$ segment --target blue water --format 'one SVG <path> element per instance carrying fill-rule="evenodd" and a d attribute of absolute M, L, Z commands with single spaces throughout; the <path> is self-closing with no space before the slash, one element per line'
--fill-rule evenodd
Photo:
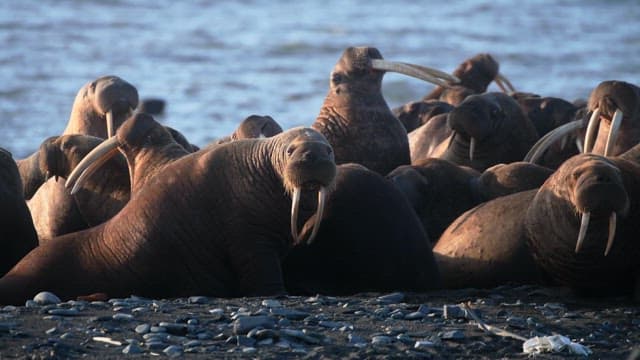
<path fill-rule="evenodd" d="M 67 121 L 76 92 L 85 83 L 107 73 L 117 75 L 137 86 L 141 97 L 161 97 L 168 101 L 167 112 L 159 120 L 183 132 L 193 143 L 201 145 L 233 131 L 238 122 L 250 114 L 272 115 L 284 128 L 312 124 L 327 91 L 329 73 L 345 47 L 367 45 L 377 47 L 386 59 L 418 63 L 450 72 L 465 59 L 480 52 L 489 52 L 500 62 L 501 70 L 519 90 L 568 99 L 585 98 L 600 81 L 615 79 L 640 84 L 640 3 L 636 1 L 531 1 L 526 3 L 503 0 L 481 1 L 421 1 L 409 0 L 378 2 L 362 0 L 350 1 L 207 1 L 129 0 L 84 1 L 78 0 L 0 1 L 0 146 L 7 148 L 18 158 L 33 152 L 46 137 L 61 133 Z M 391 107 L 419 98 L 431 89 L 432 85 L 396 74 L 386 74 L 383 84 L 384 95 Z"/>

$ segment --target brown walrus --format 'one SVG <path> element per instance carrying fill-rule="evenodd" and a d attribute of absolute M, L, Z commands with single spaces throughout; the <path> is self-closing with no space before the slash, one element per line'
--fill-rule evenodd
<path fill-rule="evenodd" d="M 637 241 L 637 225 L 640 220 L 640 167 L 637 163 L 620 158 L 608 158 L 591 154 L 580 154 L 566 161 L 549 179 L 532 200 L 526 212 L 525 223 L 527 239 L 536 262 L 555 282 L 589 294 L 605 293 L 609 294 L 635 293 L 640 296 L 640 264 L 637 259 L 640 254 L 640 245 Z"/>
<path fill-rule="evenodd" d="M 0 251 L 0 275 L 4 275 L 9 270 L 25 255 L 32 249 L 38 245 L 37 235 L 23 195 L 21 180 L 16 164 L 11 154 L 6 150 L 0 147 L 0 242 L 2 246 L 2 251 Z"/>
<path fill-rule="evenodd" d="M 437 131 L 427 134 L 421 139 L 411 139 L 416 142 L 423 141 L 430 141 L 430 153 L 411 153 L 412 164 L 424 158 L 433 157 L 441 158 L 482 171 L 495 164 L 521 161 L 538 138 L 535 128 L 524 114 L 515 100 L 509 96 L 502 93 L 493 92 L 470 96 L 447 114 L 446 126 L 434 118 L 426 125 L 436 127 Z M 438 139 L 446 139 L 437 144 L 432 141 L 431 137 Z"/>
<path fill-rule="evenodd" d="M 434 158 L 427 158 L 416 164 L 401 166 L 390 172 L 387 176 L 406 197 L 421 221 L 431 240 L 434 244 L 438 242 L 445 229 L 464 212 L 481 203 L 503 196 L 540 187 L 554 170 L 523 162 L 516 162 L 508 164 L 499 164 L 489 168 L 480 173 L 468 167 L 458 165 L 446 160 Z"/>
<path fill-rule="evenodd" d="M 159 124 L 145 114 L 137 114 L 121 126 L 114 137 L 104 143 L 87 156 L 89 166 L 80 164 L 78 171 L 95 171 L 91 161 L 109 154 L 117 147 L 127 158 L 134 188 L 131 199 L 120 212 L 109 221 L 87 230 L 61 236 L 34 249 L 0 280 L 0 303 L 22 303 L 44 288 L 66 299 L 102 291 L 113 297 L 135 294 L 152 297 L 184 296 L 195 293 L 213 296 L 235 296 L 272 295 L 284 292 L 280 261 L 293 242 L 305 240 L 289 227 L 298 220 L 289 213 L 297 213 L 299 194 L 320 193 L 317 218 L 321 219 L 326 190 L 331 187 L 335 176 L 335 165 L 330 145 L 322 135 L 310 128 L 295 128 L 271 138 L 238 141 L 171 160 L 173 151 L 184 151 Z M 135 178 L 149 174 L 140 188 L 135 186 Z M 167 153 L 167 162 L 161 154 L 153 152 Z M 318 222 L 310 226 L 317 230 Z M 153 168 L 147 172 L 146 165 Z"/>
<path fill-rule="evenodd" d="M 454 108 L 451 104 L 437 100 L 422 100 L 418 101 L 414 101 L 393 109 L 392 112 L 404 126 L 408 134 L 409 133 L 427 123 L 432 118 L 438 115 L 447 113 Z"/>
<path fill-rule="evenodd" d="M 462 63 L 454 70 L 453 75 L 460 80 L 456 85 L 468 89 L 475 94 L 480 94 L 486 92 L 489 85 L 494 80 L 503 92 L 511 92 L 515 90 L 509 81 L 499 73 L 499 64 L 489 53 L 480 53 L 466 60 Z M 438 86 L 428 94 L 424 96 L 424 100 L 440 99 L 445 95 L 448 88 L 443 86 Z"/>
<path fill-rule="evenodd" d="M 636 259 L 640 252 L 640 247 L 635 240 L 640 194 L 640 165 L 621 158 L 608 158 L 591 154 L 580 154 L 571 158 L 555 171 L 539 189 L 514 194 L 484 203 L 462 215 L 447 229 L 434 249 L 445 287 L 490 287 L 506 282 L 534 282 L 543 281 L 570 287 L 585 294 L 618 294 L 638 292 L 639 265 Z"/>
<path fill-rule="evenodd" d="M 121 124 L 125 121 L 138 104 L 138 94 L 136 88 L 119 77 L 113 76 L 104 76 L 85 84 L 78 92 L 74 102 L 69 120 L 63 134 L 83 134 L 106 138 Z M 39 238 L 41 243 L 57 235 L 84 229 L 84 224 L 73 199 L 64 188 L 63 182 L 49 179 L 36 193 L 28 203 Z M 22 167 L 21 161 L 17 160 L 18 166 Z"/>
<path fill-rule="evenodd" d="M 131 186 L 126 161 L 123 156 L 115 156 L 100 167 L 97 174 L 83 184 L 82 189 L 75 194 L 71 195 L 83 222 L 82 229 L 92 227 L 109 219 L 121 209 L 129 199 Z M 103 141 L 104 139 L 88 135 L 72 134 L 50 137 L 43 142 L 38 151 L 22 162 L 21 170 L 23 171 L 22 178 L 28 182 L 24 186 L 24 195 L 28 200 L 46 180 L 52 177 L 66 179 L 72 171 L 85 156 Z"/>
<path fill-rule="evenodd" d="M 425 291 L 439 286 L 439 278 L 429 241 L 419 221 L 398 190 L 380 175 L 357 164 L 338 165 L 335 188 L 329 196 L 320 229 L 314 243 L 295 246 L 283 261 L 283 271 L 287 292 L 294 294 L 325 294 L 342 295 L 368 291 L 388 292 L 401 290 L 408 291 Z"/>
<path fill-rule="evenodd" d="M 243 139 L 247 139 L 265 137 L 271 137 L 280 133 L 283 131 L 279 124 L 270 116 L 250 115 L 242 121 L 231 135 L 223 137 L 214 142 L 216 144 L 220 144 Z"/>
<path fill-rule="evenodd" d="M 370 169 L 384 175 L 398 166 L 410 163 L 409 149 L 406 130 L 392 113 L 382 95 L 381 88 L 382 79 L 386 71 L 394 71 L 447 85 L 433 75 L 450 79 L 455 78 L 434 70 L 414 65 L 387 61 L 382 59 L 380 52 L 374 47 L 350 47 L 345 50 L 331 73 L 329 90 L 318 115 L 312 126 L 326 137 L 334 149 L 337 164 L 354 162 L 361 164 Z"/>

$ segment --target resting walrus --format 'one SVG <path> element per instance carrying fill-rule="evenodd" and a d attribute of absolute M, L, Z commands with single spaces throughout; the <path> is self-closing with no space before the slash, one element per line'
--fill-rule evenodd
<path fill-rule="evenodd" d="M 103 76 L 84 85 L 78 92 L 73 104 L 71 114 L 63 134 L 82 134 L 105 138 L 112 135 L 115 130 L 125 121 L 138 104 L 138 94 L 136 88 L 119 77 L 113 76 Z M 55 179 L 49 179 L 35 194 L 28 203 L 38 235 L 40 243 L 45 242 L 52 237 L 85 228 L 86 226 L 80 215 L 73 199 L 64 188 L 63 182 Z M 18 159 L 17 163 L 22 175 L 24 173 L 22 161 Z"/>
<path fill-rule="evenodd" d="M 22 192 L 22 184 L 16 164 L 11 154 L 6 150 L 0 147 L 0 243 L 2 247 L 2 251 L 0 251 L 0 275 L 4 275 L 12 267 L 26 254 L 38 245 L 38 241 L 36 232 Z"/>
<path fill-rule="evenodd" d="M 305 240 L 298 233 L 296 217 L 300 193 L 320 193 L 317 219 L 321 217 L 326 191 L 334 182 L 335 168 L 331 147 L 322 135 L 309 128 L 295 128 L 271 138 L 238 141 L 183 156 L 176 160 L 172 153 L 185 150 L 172 140 L 168 132 L 147 115 L 138 114 L 123 124 L 114 137 L 93 150 L 79 166 L 79 171 L 93 171 L 92 161 L 101 159 L 118 148 L 127 159 L 132 181 L 132 198 L 120 212 L 110 220 L 93 228 L 59 237 L 34 249 L 0 280 L 0 303 L 22 303 L 40 290 L 50 290 L 65 299 L 101 291 L 113 297 L 135 294 L 151 297 L 166 297 L 199 294 L 218 296 L 272 295 L 284 292 L 280 262 L 292 243 Z M 311 223 L 306 226 L 316 229 L 320 222 Z"/>
<path fill-rule="evenodd" d="M 370 169 L 384 175 L 398 166 L 410 163 L 409 148 L 406 129 L 392 113 L 382 95 L 381 88 L 382 79 L 386 71 L 393 71 L 447 85 L 433 75 L 452 79 L 456 78 L 437 71 L 414 65 L 387 61 L 382 59 L 380 52 L 374 47 L 351 47 L 346 49 L 332 71 L 329 90 L 318 115 L 312 127 L 322 133 L 333 147 L 337 164 L 354 162 L 361 164 Z"/>

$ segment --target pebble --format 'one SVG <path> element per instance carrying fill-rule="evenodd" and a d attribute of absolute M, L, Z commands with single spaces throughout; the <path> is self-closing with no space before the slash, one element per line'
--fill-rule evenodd
<path fill-rule="evenodd" d="M 170 357 L 174 357 L 181 356 L 183 353 L 183 349 L 181 346 L 173 345 L 167 346 L 169 347 L 164 348 L 163 353 Z"/>
<path fill-rule="evenodd" d="M 459 306 L 455 305 L 444 305 L 443 308 L 443 317 L 446 319 L 465 319 L 467 315 L 466 310 Z"/>
<path fill-rule="evenodd" d="M 401 292 L 396 292 L 381 296 L 377 298 L 377 302 L 381 304 L 396 304 L 402 302 L 405 298 L 405 294 Z"/>
<path fill-rule="evenodd" d="M 50 292 L 46 291 L 45 291 L 38 293 L 33 299 L 33 301 L 40 305 L 57 304 L 61 302 L 60 298 L 54 294 Z"/>
<path fill-rule="evenodd" d="M 207 297 L 203 296 L 192 296 L 188 298 L 188 303 L 193 304 L 205 304 L 209 302 L 209 300 Z"/>
<path fill-rule="evenodd" d="M 123 355 L 124 354 L 128 354 L 132 355 L 144 353 L 144 349 L 142 349 L 139 345 L 135 343 L 132 343 L 128 345 L 122 350 Z"/>
<path fill-rule="evenodd" d="M 451 330 L 453 331 L 448 331 L 443 333 L 440 337 L 441 339 L 446 340 L 461 340 L 465 338 L 465 336 L 463 332 L 459 330 Z"/>
<path fill-rule="evenodd" d="M 142 335 L 150 332 L 150 330 L 151 326 L 148 324 L 142 324 L 135 327 L 135 332 Z"/>
<path fill-rule="evenodd" d="M 436 345 L 433 342 L 425 340 L 420 340 L 422 341 L 416 341 L 414 347 L 416 349 L 421 349 L 432 348 Z"/>
<path fill-rule="evenodd" d="M 420 311 L 415 311 L 417 312 L 413 312 L 406 315 L 404 317 L 405 320 L 419 320 L 425 318 L 425 313 Z"/>
<path fill-rule="evenodd" d="M 117 313 L 112 316 L 113 320 L 125 322 L 128 322 L 134 320 L 134 316 L 130 314 L 122 313 Z"/>
<path fill-rule="evenodd" d="M 260 316 L 245 316 L 237 318 L 233 323 L 233 330 L 234 334 L 244 334 L 248 333 L 252 329 L 257 327 L 266 328 L 273 328 L 275 325 L 275 321 L 273 317 L 267 316 L 262 315 Z"/>
<path fill-rule="evenodd" d="M 393 342 L 393 338 L 386 336 L 373 336 L 371 342 L 374 345 L 389 345 Z"/>
<path fill-rule="evenodd" d="M 355 346 L 359 347 L 363 347 L 367 345 L 367 340 L 364 338 L 360 336 L 353 334 L 348 334 L 348 343 Z"/>
<path fill-rule="evenodd" d="M 220 308 L 214 308 L 216 309 L 209 310 L 209 313 L 214 317 L 212 318 L 214 321 L 221 320 L 224 316 L 224 310 Z"/>
<path fill-rule="evenodd" d="M 310 313 L 293 309 L 289 309 L 277 307 L 278 308 L 271 308 L 270 311 L 271 314 L 277 316 L 281 316 L 287 319 L 294 320 L 301 320 L 306 318 L 310 316 Z"/>
<path fill-rule="evenodd" d="M 48 310 L 48 314 L 56 316 L 75 316 L 79 314 L 79 313 L 78 309 L 74 308 L 65 309 L 63 308 L 55 308 L 57 309 L 52 309 Z"/>
<path fill-rule="evenodd" d="M 282 307 L 282 305 L 280 301 L 273 299 L 266 299 L 262 301 L 262 306 L 264 306 L 268 308 L 278 308 Z"/>
<path fill-rule="evenodd" d="M 311 336 L 300 330 L 294 329 L 282 329 L 280 332 L 281 336 L 288 336 L 295 339 L 300 340 L 306 343 L 313 344 L 319 344 L 320 340 L 312 336 Z"/>

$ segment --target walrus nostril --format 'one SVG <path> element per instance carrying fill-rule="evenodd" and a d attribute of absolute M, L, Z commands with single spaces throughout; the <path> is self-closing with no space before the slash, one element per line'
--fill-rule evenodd
<path fill-rule="evenodd" d="M 318 158 L 317 154 L 315 152 L 311 151 L 307 151 L 303 153 L 302 158 L 303 161 L 307 161 L 312 162 L 317 160 Z"/>

